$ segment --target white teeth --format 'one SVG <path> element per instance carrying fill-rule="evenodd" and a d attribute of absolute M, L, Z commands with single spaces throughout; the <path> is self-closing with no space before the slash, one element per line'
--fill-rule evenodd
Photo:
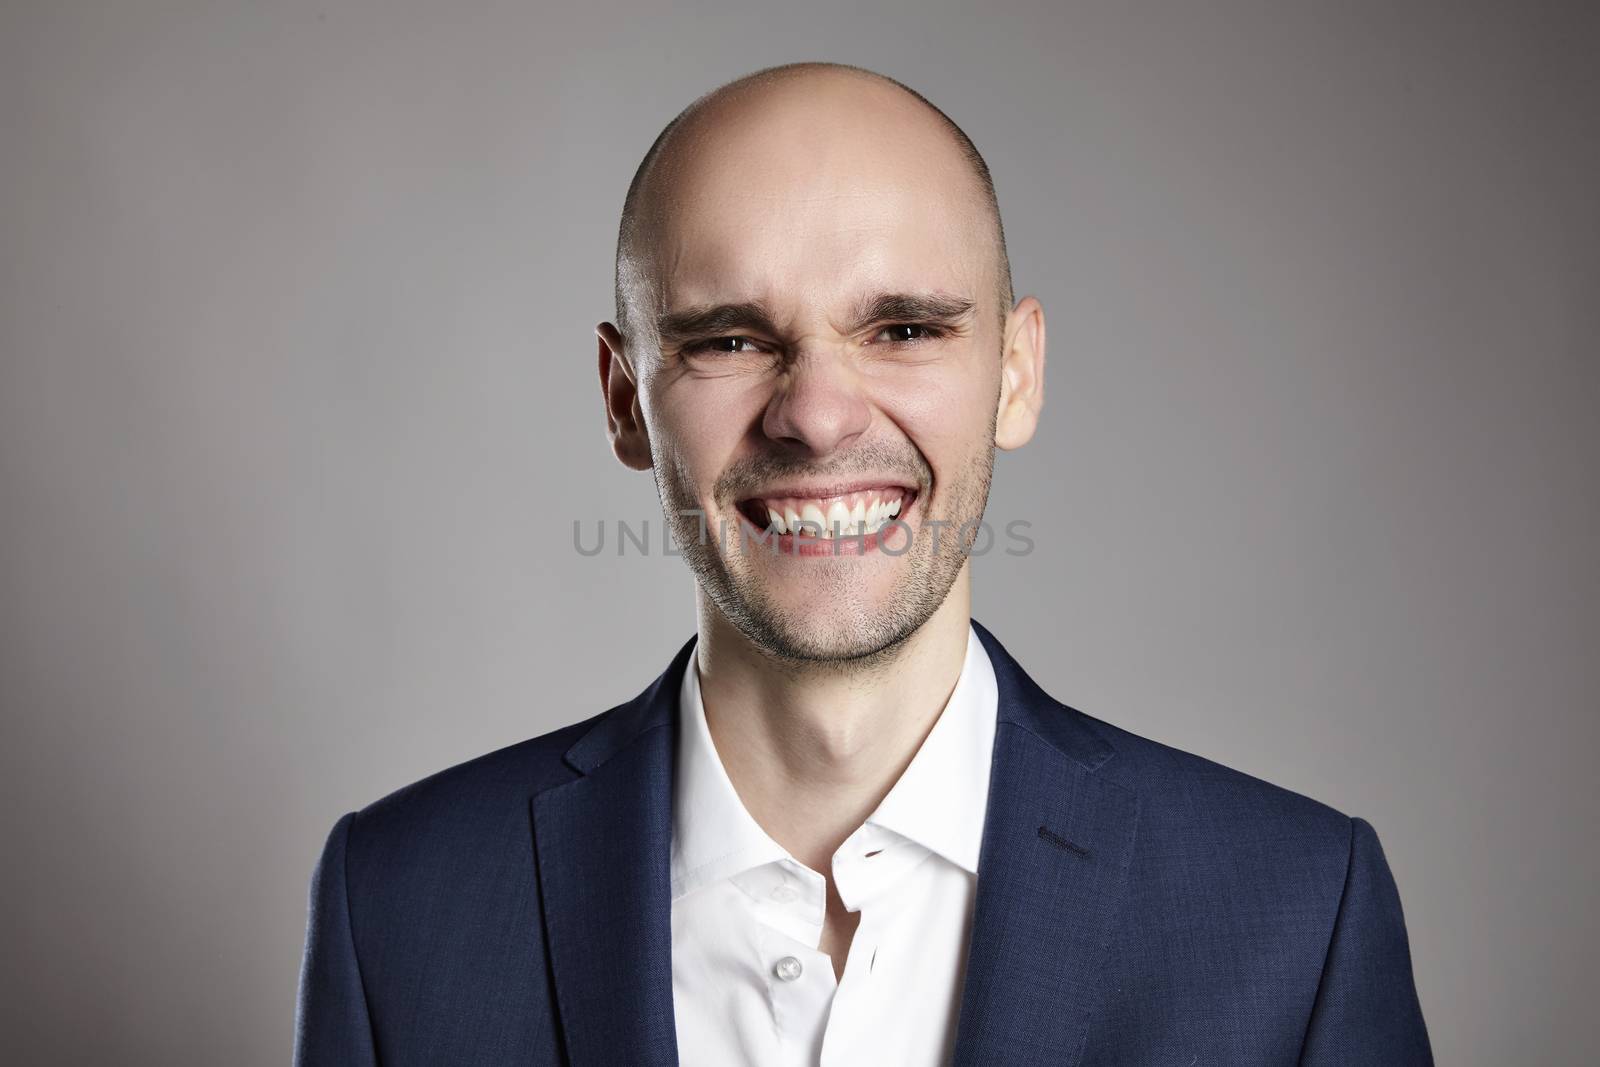
<path fill-rule="evenodd" d="M 851 523 L 851 510 L 841 501 L 835 501 L 829 507 L 826 518 L 825 529 L 829 535 L 848 533 Z"/>
<path fill-rule="evenodd" d="M 813 501 L 791 501 L 776 500 L 764 506 L 771 530 L 777 533 L 826 538 L 870 535 L 878 531 L 902 511 L 905 502 L 903 497 L 886 500 L 870 494 L 850 494 L 844 497 Z"/>

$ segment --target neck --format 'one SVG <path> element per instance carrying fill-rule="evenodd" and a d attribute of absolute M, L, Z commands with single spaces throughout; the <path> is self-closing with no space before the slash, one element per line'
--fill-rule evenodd
<path fill-rule="evenodd" d="M 945 706 L 959 678 L 966 653 L 970 620 L 970 564 L 964 566 L 944 602 L 929 620 L 900 645 L 851 670 L 834 663 L 780 663 L 756 647 L 701 595 L 696 660 L 708 727 L 719 756 L 743 804 L 760 826 L 800 861 L 823 873 L 830 871 L 833 851 L 869 816 L 903 773 Z"/>

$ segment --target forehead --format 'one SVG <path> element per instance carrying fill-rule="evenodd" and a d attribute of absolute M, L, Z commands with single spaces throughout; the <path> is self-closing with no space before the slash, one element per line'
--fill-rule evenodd
<path fill-rule="evenodd" d="M 937 116 L 903 94 L 837 87 L 709 111 L 684 131 L 661 174 L 651 263 L 657 305 L 662 309 L 749 299 L 763 300 L 781 316 L 798 317 L 847 305 L 866 291 L 940 291 L 973 297 L 990 286 L 989 218 L 978 179 Z"/>

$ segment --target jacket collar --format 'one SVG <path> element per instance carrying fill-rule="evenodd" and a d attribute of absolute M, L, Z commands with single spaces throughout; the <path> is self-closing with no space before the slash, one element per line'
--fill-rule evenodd
<path fill-rule="evenodd" d="M 678 1067 L 672 1000 L 669 859 L 674 717 L 677 710 L 677 680 L 693 649 L 693 638 L 681 648 L 665 672 L 635 699 L 604 714 L 563 756 L 582 777 L 537 793 L 531 798 L 536 869 L 541 891 L 543 921 L 566 1060 L 575 1065 L 637 1064 L 643 1067 Z"/>
<path fill-rule="evenodd" d="M 1090 1019 L 1103 994 L 1102 981 L 1112 928 L 1125 892 L 1138 818 L 1138 798 L 1132 789 L 1097 773 L 1116 754 L 1109 742 L 1092 729 L 1084 715 L 1046 695 L 986 628 L 973 622 L 996 667 L 1000 708 L 971 939 L 955 1044 L 955 1065 L 1081 1063 Z"/>
<path fill-rule="evenodd" d="M 988 629 L 972 621 L 994 668 L 998 708 L 969 958 L 960 1006 L 955 1052 L 956 1064 L 1079 1062 L 1090 1016 L 1096 1006 L 1110 931 L 1124 892 L 1139 810 L 1133 790 L 1096 773 L 1115 751 L 1075 710 L 1056 702 L 1033 682 Z M 567 1056 L 575 1064 L 620 1062 L 677 1067 L 672 995 L 669 867 L 673 764 L 681 679 L 695 645 L 691 637 L 643 694 L 603 715 L 563 756 L 580 778 L 536 793 L 531 800 L 544 926 Z"/>

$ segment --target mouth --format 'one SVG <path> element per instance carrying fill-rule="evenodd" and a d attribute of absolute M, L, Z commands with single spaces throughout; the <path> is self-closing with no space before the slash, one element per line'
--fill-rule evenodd
<path fill-rule="evenodd" d="M 779 549 L 801 554 L 837 553 L 876 549 L 881 531 L 892 522 L 903 522 L 919 496 L 916 486 L 879 482 L 841 486 L 785 487 L 737 501 L 736 509 L 764 538 L 776 536 Z M 819 551 L 806 552 L 807 546 Z"/>

